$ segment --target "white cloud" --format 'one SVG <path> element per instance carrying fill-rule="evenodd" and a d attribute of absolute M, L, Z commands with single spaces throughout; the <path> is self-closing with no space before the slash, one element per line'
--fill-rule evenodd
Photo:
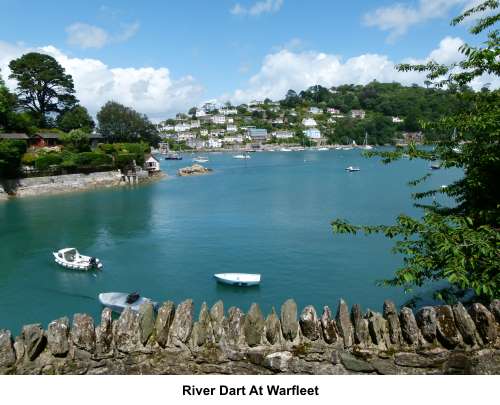
<path fill-rule="evenodd" d="M 439 63 L 449 64 L 459 61 L 462 57 L 457 48 L 464 43 L 460 38 L 446 37 L 440 43 L 438 48 L 434 50 L 424 59 L 409 58 L 401 61 L 393 61 L 387 55 L 371 54 L 363 54 L 343 61 L 341 56 L 312 51 L 302 52 L 296 52 L 286 49 L 267 55 L 264 60 L 259 72 L 250 78 L 246 88 L 237 90 L 231 94 L 226 94 L 220 99 L 229 100 L 235 103 L 247 102 L 253 99 L 281 99 L 290 88 L 299 91 L 317 84 L 327 87 L 337 86 L 343 84 L 366 84 L 374 80 L 381 82 L 391 82 L 396 81 L 409 86 L 414 83 L 423 84 L 425 80 L 425 74 L 416 72 L 399 72 L 395 69 L 396 63 L 424 63 L 432 59 Z M 491 83 L 494 88 L 500 87 L 500 80 L 496 77 L 488 77 L 484 76 L 475 80 L 472 85 L 475 89 L 479 89 L 486 83 Z"/>
<path fill-rule="evenodd" d="M 410 27 L 432 19 L 448 17 L 450 10 L 458 6 L 464 6 L 467 8 L 477 2 L 477 0 L 419 0 L 418 5 L 415 7 L 399 3 L 389 6 L 379 8 L 364 15 L 363 19 L 364 25 L 376 27 L 384 31 L 389 31 L 388 41 L 393 41 L 398 37 L 406 33 Z"/>
<path fill-rule="evenodd" d="M 138 22 L 122 25 L 122 31 L 112 35 L 103 29 L 99 27 L 84 23 L 78 22 L 66 27 L 66 31 L 68 35 L 67 40 L 68 44 L 79 47 L 83 49 L 94 48 L 101 48 L 111 43 L 123 42 L 129 39 L 135 35 L 139 29 L 140 25 Z"/>
<path fill-rule="evenodd" d="M 52 46 L 48 46 L 37 48 L 29 48 L 22 45 L 12 44 L 0 41 L 0 67 L 3 77 L 10 88 L 14 89 L 17 84 L 8 78 L 9 73 L 8 64 L 11 60 L 18 57 L 27 52 L 33 51 L 45 53 L 55 57 L 58 61 L 74 79 L 76 94 L 82 105 L 88 108 L 91 113 L 95 114 L 106 101 L 113 100 L 131 107 L 153 119 L 162 118 L 184 110 L 198 103 L 204 91 L 203 87 L 190 75 L 176 79 L 172 78 L 169 69 L 165 67 L 158 68 L 148 67 L 133 68 L 125 67 L 111 68 L 98 59 L 72 57 Z"/>
<path fill-rule="evenodd" d="M 239 3 L 236 3 L 231 10 L 231 13 L 235 15 L 244 15 L 257 16 L 262 14 L 275 13 L 279 11 L 283 5 L 284 0 L 261 0 L 263 1 L 258 1 L 247 7 L 243 6 Z"/>

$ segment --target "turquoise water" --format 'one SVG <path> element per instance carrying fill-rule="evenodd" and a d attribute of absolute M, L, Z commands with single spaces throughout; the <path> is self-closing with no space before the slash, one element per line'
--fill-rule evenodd
<path fill-rule="evenodd" d="M 403 160 L 387 166 L 374 159 L 364 159 L 356 149 L 352 151 L 254 153 L 249 161 L 234 160 L 230 154 L 210 154 L 207 166 L 215 169 L 211 175 L 181 178 L 174 176 L 176 168 L 190 164 L 190 155 L 180 162 L 162 162 L 162 168 L 172 175 L 169 179 L 132 189 L 112 189 L 58 196 L 24 199 L 0 204 L 0 328 L 9 328 L 17 332 L 21 325 L 34 322 L 47 323 L 60 316 L 86 311 L 97 318 L 101 309 L 97 299 L 97 293 L 108 291 L 137 291 L 158 301 L 193 298 L 198 308 L 204 300 L 210 305 L 222 298 L 226 306 L 237 305 L 246 311 L 252 302 L 258 302 L 267 313 L 273 305 L 278 308 L 284 300 L 292 296 L 301 307 L 313 303 L 319 311 L 324 304 L 336 308 L 338 297 L 379 310 L 384 299 L 391 298 L 399 305 L 409 298 L 402 290 L 377 287 L 374 281 L 391 275 L 401 260 L 390 252 L 392 242 L 380 236 L 334 236 L 328 223 L 335 217 L 345 217 L 356 223 L 390 223 L 398 213 L 417 214 L 410 201 L 412 189 L 406 186 L 407 182 L 428 172 L 427 162 Z M 99 257 L 105 264 L 101 272 L 86 273 L 64 270 L 53 263 L 51 251 L 65 246 L 75 246 L 83 253 Z M 215 272 L 261 272 L 263 281 L 259 287 L 243 288 L 218 285 L 212 277 Z M 441 170 L 434 173 L 430 185 L 448 184 L 458 174 Z M 348 173 L 343 170 L 347 165 L 360 165 L 361 173 Z"/>

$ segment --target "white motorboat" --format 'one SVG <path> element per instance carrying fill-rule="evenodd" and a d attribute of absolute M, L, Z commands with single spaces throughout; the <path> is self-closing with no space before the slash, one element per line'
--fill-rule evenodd
<path fill-rule="evenodd" d="M 77 249 L 73 248 L 65 248 L 59 250 L 56 252 L 52 252 L 56 263 L 63 267 L 70 269 L 81 270 L 85 270 L 99 269 L 103 267 L 103 266 L 99 259 L 95 257 L 86 256 L 79 253 Z"/>
<path fill-rule="evenodd" d="M 208 158 L 204 157 L 202 157 L 198 156 L 200 157 L 193 158 L 193 162 L 200 163 L 205 163 L 209 161 Z"/>
<path fill-rule="evenodd" d="M 293 150 L 289 148 L 281 148 L 280 151 L 283 152 L 290 152 Z"/>
<path fill-rule="evenodd" d="M 251 159 L 251 156 L 248 154 L 241 154 L 233 156 L 234 159 Z"/>
<path fill-rule="evenodd" d="M 134 311 L 138 311 L 141 305 L 145 303 L 152 303 L 156 310 L 158 305 L 157 303 L 148 298 L 140 296 L 138 293 L 107 292 L 109 293 L 101 293 L 97 296 L 99 300 L 102 305 L 110 308 L 113 312 L 121 313 L 125 308 L 129 307 Z"/>
<path fill-rule="evenodd" d="M 330 149 L 326 147 L 321 147 L 316 150 L 321 151 L 327 151 Z"/>
<path fill-rule="evenodd" d="M 351 172 L 356 172 L 360 171 L 360 168 L 358 167 L 353 166 L 349 166 L 344 170 Z"/>
<path fill-rule="evenodd" d="M 219 274 L 213 274 L 216 280 L 221 283 L 238 286 L 251 286 L 258 285 L 261 280 L 261 274 L 237 273 L 221 273 Z"/>

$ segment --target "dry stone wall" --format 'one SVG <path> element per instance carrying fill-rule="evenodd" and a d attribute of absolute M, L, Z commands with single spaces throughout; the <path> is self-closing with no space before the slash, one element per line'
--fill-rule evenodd
<path fill-rule="evenodd" d="M 391 301 L 384 301 L 382 314 L 368 309 L 364 314 L 358 304 L 349 309 L 345 300 L 340 300 L 335 315 L 327 305 L 319 313 L 314 306 L 306 306 L 299 315 L 296 303 L 290 299 L 283 304 L 279 315 L 274 309 L 265 317 L 258 304 L 252 304 L 246 315 L 240 308 L 230 307 L 226 313 L 221 300 L 209 308 L 204 302 L 196 318 L 192 299 L 177 305 L 167 300 L 156 311 L 151 304 L 144 304 L 137 313 L 127 309 L 114 321 L 110 309 L 104 308 L 98 325 L 88 314 L 74 314 L 72 322 L 66 317 L 52 321 L 45 331 L 40 324 L 24 325 L 20 335 L 14 338 L 9 330 L 0 330 L 0 373 L 7 374 L 300 374 L 500 374 L 500 300 L 495 300 L 488 306 L 476 302 L 467 308 L 460 304 L 420 308 L 416 313 L 406 306 L 399 311 Z"/>

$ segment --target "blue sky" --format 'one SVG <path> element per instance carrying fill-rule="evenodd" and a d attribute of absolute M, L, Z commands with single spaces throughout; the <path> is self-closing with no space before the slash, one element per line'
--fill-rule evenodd
<path fill-rule="evenodd" d="M 465 27 L 450 27 L 449 20 L 475 0 L 416 0 L 412 1 L 374 0 L 335 1 L 331 0 L 252 0 L 114 1 L 92 0 L 72 2 L 0 0 L 2 23 L 0 27 L 0 68 L 6 77 L 8 59 L 29 50 L 40 50 L 52 54 L 73 74 L 82 103 L 87 103 L 90 110 L 96 110 L 106 98 L 120 98 L 156 118 L 208 99 L 230 99 L 236 102 L 267 96 L 279 98 L 288 86 L 300 90 L 315 81 L 325 85 L 336 85 L 342 81 L 363 83 L 375 78 L 383 81 L 398 80 L 409 82 L 422 80 L 418 77 L 392 75 L 393 64 L 408 59 L 426 60 L 432 52 L 446 61 L 456 56 L 456 45 L 471 39 Z"/>

